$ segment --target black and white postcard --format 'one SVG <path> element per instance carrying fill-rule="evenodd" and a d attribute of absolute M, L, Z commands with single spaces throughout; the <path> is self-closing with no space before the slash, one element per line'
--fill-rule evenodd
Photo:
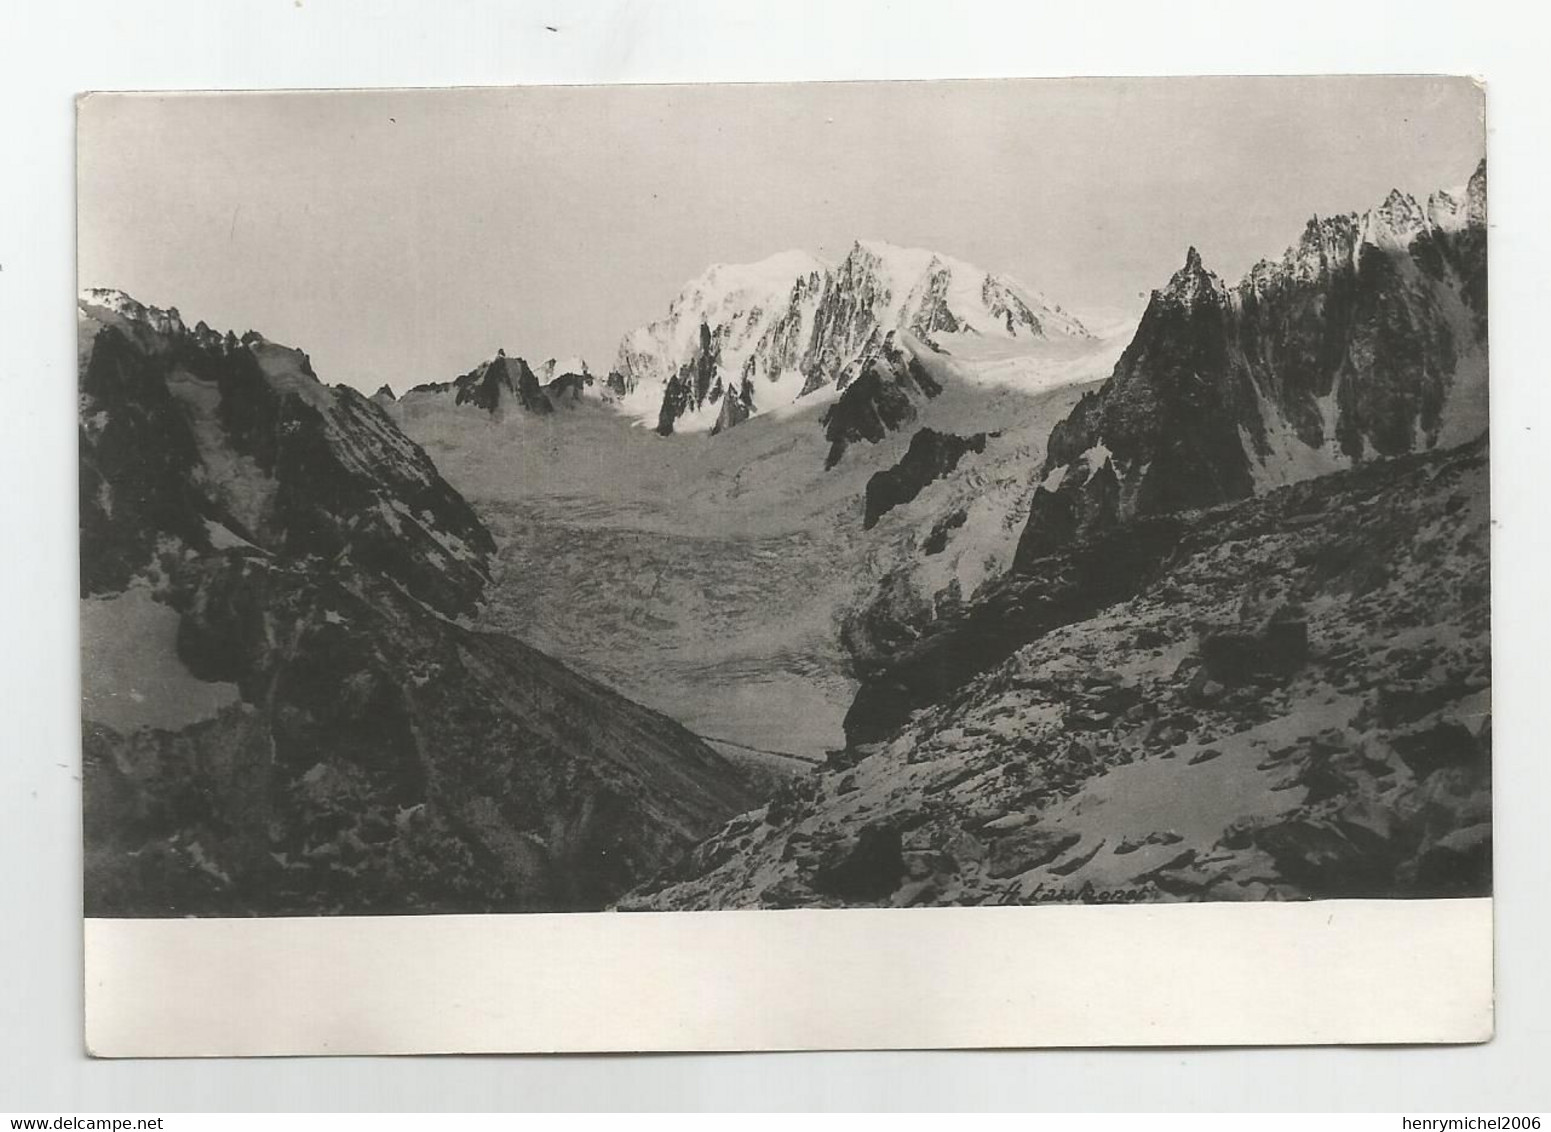
<path fill-rule="evenodd" d="M 87 95 L 79 103 L 79 470 L 88 1042 L 104 1055 L 1482 1040 L 1491 1033 L 1492 818 L 1486 106 L 1468 78 L 1335 76 Z"/>

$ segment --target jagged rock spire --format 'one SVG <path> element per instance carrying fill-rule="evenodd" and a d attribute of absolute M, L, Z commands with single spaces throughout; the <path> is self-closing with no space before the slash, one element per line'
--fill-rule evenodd
<path fill-rule="evenodd" d="M 1056 486 L 1038 489 L 1019 554 L 1024 563 L 1068 541 L 1133 518 L 1211 506 L 1366 460 L 1473 441 L 1486 428 L 1486 282 L 1483 166 L 1466 188 L 1434 193 L 1427 208 L 1398 190 L 1372 210 L 1313 221 L 1281 259 L 1258 263 L 1231 291 L 1205 267 L 1194 245 L 1166 288 L 1155 292 L 1134 338 L 1101 391 L 1087 395 L 1051 433 L 1042 478 Z M 1099 477 L 1064 474 L 1074 467 L 1089 469 L 1100 452 L 1119 480 L 1110 491 Z"/>

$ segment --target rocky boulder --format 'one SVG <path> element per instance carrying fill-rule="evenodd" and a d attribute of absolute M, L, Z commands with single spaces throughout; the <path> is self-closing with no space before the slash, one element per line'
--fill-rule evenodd
<path fill-rule="evenodd" d="M 830 861 L 815 870 L 812 880 L 813 890 L 851 903 L 868 903 L 884 900 L 898 888 L 906 873 L 899 830 L 888 823 L 863 827 L 854 840 L 838 848 Z"/>
<path fill-rule="evenodd" d="M 870 476 L 865 489 L 864 528 L 871 529 L 884 514 L 915 499 L 926 486 L 954 471 L 967 453 L 984 453 L 988 434 L 979 432 L 967 438 L 924 427 L 915 433 L 905 454 L 896 465 Z"/>

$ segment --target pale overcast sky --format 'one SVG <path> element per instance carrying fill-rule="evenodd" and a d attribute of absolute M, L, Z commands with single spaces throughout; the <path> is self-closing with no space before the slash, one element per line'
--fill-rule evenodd
<path fill-rule="evenodd" d="M 661 315 L 682 284 L 715 262 L 744 262 L 796 247 L 838 260 L 857 236 L 928 248 L 1020 277 L 1070 309 L 1138 308 L 1197 245 L 1209 267 L 1230 279 L 1295 240 L 1308 216 L 1368 208 L 1395 186 L 1419 194 L 1464 183 L 1484 151 L 1480 91 L 1466 80 L 1417 78 L 1074 80 L 716 86 L 566 87 L 351 93 L 93 96 L 82 103 L 79 124 L 80 284 L 115 287 L 221 329 L 251 329 L 308 351 L 321 378 L 369 389 L 451 378 L 502 348 L 533 361 L 578 353 L 603 372 L 625 331 Z"/>

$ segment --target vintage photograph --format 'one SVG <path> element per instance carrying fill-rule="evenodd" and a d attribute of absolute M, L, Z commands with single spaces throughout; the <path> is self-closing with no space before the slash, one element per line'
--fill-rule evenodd
<path fill-rule="evenodd" d="M 1492 889 L 1486 110 L 1478 83 L 1447 77 L 1117 79 L 86 95 L 78 103 L 79 461 L 85 913 L 90 917 L 226 917 L 1156 903 L 1490 896 Z"/>

